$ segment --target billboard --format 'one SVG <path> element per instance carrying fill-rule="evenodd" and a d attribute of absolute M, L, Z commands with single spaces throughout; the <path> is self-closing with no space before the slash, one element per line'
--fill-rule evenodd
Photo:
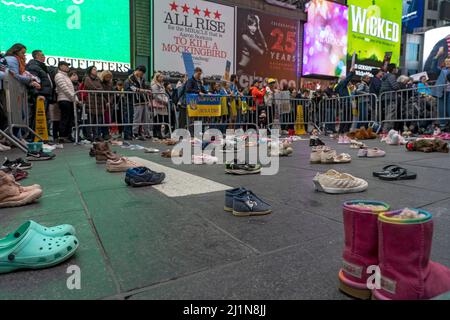
<path fill-rule="evenodd" d="M 360 76 L 370 73 L 373 69 L 382 67 L 384 63 L 390 62 L 399 65 L 400 59 L 401 37 L 402 9 L 402 0 L 348 0 L 349 19 L 348 50 L 347 60 L 349 66 L 354 53 L 357 53 L 356 68 L 356 73 Z"/>
<path fill-rule="evenodd" d="M 403 0 L 403 11 L 402 18 L 403 26 L 404 30 L 408 33 L 412 33 L 415 28 L 419 28 L 423 27 L 424 11 L 424 2 L 426 1 L 420 0 Z"/>
<path fill-rule="evenodd" d="M 94 64 L 100 69 L 122 72 L 126 72 L 130 66 L 130 0 L 105 0 L 101 1 L 69 0 L 12 0 L 10 1 L 0 1 L 0 51 L 5 51 L 16 42 L 24 43 L 30 53 L 34 50 L 41 50 L 46 54 L 48 66 L 57 66 L 59 60 L 66 60 L 76 68 L 86 68 Z"/>
<path fill-rule="evenodd" d="M 288 84 L 292 84 L 296 86 L 297 82 L 298 57 L 299 43 L 299 22 L 295 20 L 270 15 L 260 12 L 238 8 L 237 13 L 236 61 L 236 67 L 237 73 L 240 77 L 240 82 L 241 86 L 245 87 L 252 83 L 255 78 L 274 78 L 278 80 L 281 85 Z"/>
<path fill-rule="evenodd" d="M 183 53 L 187 52 L 191 54 L 195 67 L 201 67 L 206 78 L 210 77 L 220 79 L 224 76 L 227 66 L 227 61 L 234 61 L 234 8 L 200 0 L 184 0 L 179 2 L 175 0 L 155 0 L 153 9 L 154 33 L 154 70 L 159 71 L 167 75 L 177 75 L 186 73 L 183 57 Z M 229 69 L 234 70 L 233 63 Z"/>
<path fill-rule="evenodd" d="M 423 71 L 427 72 L 431 78 L 436 78 L 438 75 L 435 66 L 442 66 L 446 57 L 450 56 L 450 25 L 449 27 L 445 27 L 433 29 L 425 33 L 424 42 L 424 51 L 423 53 L 424 69 Z"/>
<path fill-rule="evenodd" d="M 346 74 L 347 44 L 348 22 L 348 11 L 346 6 L 327 1 L 319 0 L 314 0 L 310 2 L 307 10 L 308 14 L 308 21 L 305 25 L 304 30 L 303 69 L 303 75 L 320 75 L 341 77 Z"/>

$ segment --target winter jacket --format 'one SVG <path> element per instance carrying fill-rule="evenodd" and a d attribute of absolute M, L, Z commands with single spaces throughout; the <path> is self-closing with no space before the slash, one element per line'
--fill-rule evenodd
<path fill-rule="evenodd" d="M 260 106 L 264 105 L 264 97 L 266 93 L 266 89 L 260 90 L 256 87 L 251 87 L 249 93 L 253 98 L 254 102 L 255 102 L 256 106 Z"/>
<path fill-rule="evenodd" d="M 369 91 L 371 94 L 375 94 L 375 95 L 379 96 L 381 92 L 382 80 L 377 77 L 373 77 L 370 84 Z"/>
<path fill-rule="evenodd" d="M 5 58 L 8 64 L 9 70 L 15 73 L 15 77 L 18 81 L 24 85 L 29 86 L 31 83 L 32 79 L 30 76 L 24 75 L 20 75 L 19 70 L 19 62 L 16 57 L 12 56 L 6 56 Z"/>
<path fill-rule="evenodd" d="M 89 99 L 88 100 L 89 113 L 92 115 L 103 115 L 106 108 L 106 104 L 105 95 L 101 93 L 98 94 L 90 92 L 88 94 Z M 87 91 L 103 91 L 103 87 L 101 81 L 98 77 L 93 78 L 88 75 L 84 80 L 84 89 Z"/>
<path fill-rule="evenodd" d="M 357 95 L 365 95 L 370 93 L 370 89 L 368 84 L 366 82 L 362 81 L 362 82 L 358 84 L 356 92 Z"/>
<path fill-rule="evenodd" d="M 45 64 L 37 60 L 33 59 L 27 65 L 25 69 L 33 75 L 37 77 L 41 80 L 41 89 L 36 91 L 36 94 L 43 96 L 48 99 L 53 96 L 54 85 L 50 76 L 50 72 Z"/>
<path fill-rule="evenodd" d="M 130 92 L 135 92 L 135 94 L 129 94 L 129 103 L 132 105 L 147 105 L 150 100 L 150 96 L 148 94 L 144 93 L 138 93 L 138 91 L 144 89 L 148 89 L 147 86 L 145 79 L 139 79 L 133 74 L 128 77 L 124 84 L 124 90 Z"/>
<path fill-rule="evenodd" d="M 163 84 L 153 81 L 151 85 L 152 93 L 152 101 L 153 111 L 155 115 L 168 115 L 168 100 L 169 100 L 164 87 Z"/>
<path fill-rule="evenodd" d="M 380 93 L 395 91 L 398 91 L 400 88 L 400 84 L 396 81 L 396 77 L 394 74 L 388 73 L 383 76 L 381 88 Z"/>
<path fill-rule="evenodd" d="M 201 81 L 196 79 L 193 76 L 192 78 L 188 80 L 186 87 L 186 93 L 189 94 L 197 94 L 202 93 L 206 94 L 207 93 Z"/>
<path fill-rule="evenodd" d="M 55 79 L 57 98 L 57 102 L 64 101 L 68 101 L 73 102 L 77 101 L 77 98 L 75 94 L 75 89 L 72 82 L 69 77 L 67 72 L 60 71 L 56 74 Z"/>
<path fill-rule="evenodd" d="M 348 86 L 350 82 L 353 78 L 355 74 L 354 72 L 350 72 L 344 80 L 339 82 L 336 86 L 335 88 L 335 92 L 341 97 L 349 97 L 351 94 L 349 89 Z"/>

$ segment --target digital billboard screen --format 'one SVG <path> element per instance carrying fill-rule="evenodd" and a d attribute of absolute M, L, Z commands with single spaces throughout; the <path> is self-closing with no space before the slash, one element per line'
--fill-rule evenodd
<path fill-rule="evenodd" d="M 5 51 L 15 43 L 21 43 L 25 45 L 30 53 L 34 50 L 41 50 L 47 55 L 47 63 L 52 66 L 56 66 L 59 60 L 66 60 L 75 68 L 85 68 L 95 64 L 99 69 L 122 72 L 126 72 L 130 66 L 130 0 L 104 0 L 100 1 L 86 0 L 0 0 L 0 51 Z"/>
<path fill-rule="evenodd" d="M 412 33 L 416 27 L 417 28 L 423 27 L 424 9 L 424 0 L 403 0 L 403 13 L 402 18 L 403 26 L 407 33 Z"/>
<path fill-rule="evenodd" d="M 450 56 L 450 26 L 448 27 L 443 27 L 430 30 L 425 33 L 424 42 L 424 50 L 423 55 L 424 67 L 423 71 L 427 72 L 430 78 L 437 78 L 438 74 L 436 68 L 442 66 L 446 57 Z"/>
<path fill-rule="evenodd" d="M 319 0 L 314 0 L 309 3 L 307 10 L 308 14 L 308 21 L 305 25 L 304 29 L 303 72 L 304 76 L 309 75 L 342 76 L 346 74 L 347 42 L 348 20 L 348 11 L 346 6 L 327 1 Z"/>
<path fill-rule="evenodd" d="M 348 0 L 349 20 L 348 51 L 347 60 L 349 65 L 355 52 L 357 56 L 356 65 L 356 71 L 357 75 L 361 76 L 365 74 L 370 74 L 373 69 L 382 67 L 384 63 L 390 62 L 398 65 L 400 61 L 402 10 L 403 0 Z"/>

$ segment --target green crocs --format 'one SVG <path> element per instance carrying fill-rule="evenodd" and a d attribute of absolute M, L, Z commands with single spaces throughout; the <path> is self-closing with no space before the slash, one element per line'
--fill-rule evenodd
<path fill-rule="evenodd" d="M 74 255 L 79 245 L 78 239 L 72 235 L 60 237 L 53 237 L 44 235 L 32 228 L 33 222 L 27 222 L 17 229 L 14 234 L 9 235 L 0 241 L 0 274 L 7 273 L 23 269 L 42 269 L 55 266 L 67 260 Z"/>
<path fill-rule="evenodd" d="M 71 225 L 66 224 L 53 227 L 46 227 L 37 223 L 33 221 L 30 221 L 31 225 L 31 228 L 37 231 L 43 235 L 45 235 L 51 237 L 60 237 L 72 235 L 75 236 L 76 232 L 75 228 Z"/>

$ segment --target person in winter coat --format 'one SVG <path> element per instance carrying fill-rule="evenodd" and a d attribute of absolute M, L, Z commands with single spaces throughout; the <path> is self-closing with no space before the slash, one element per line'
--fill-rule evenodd
<path fill-rule="evenodd" d="M 348 122 L 349 123 L 340 123 L 340 131 L 339 133 L 343 134 L 348 132 L 351 126 L 352 125 L 347 121 L 350 121 L 350 118 L 352 107 L 351 91 L 349 87 L 350 87 L 351 81 L 355 75 L 355 70 L 356 69 L 352 68 L 346 78 L 341 79 L 341 80 L 335 87 L 335 91 L 340 98 L 341 98 L 340 103 L 340 110 L 344 111 L 340 115 L 339 113 L 340 121 Z M 335 121 L 337 119 L 331 119 L 331 121 Z M 330 109 L 330 105 L 328 108 Z M 333 111 L 330 112 L 334 113 Z"/>
<path fill-rule="evenodd" d="M 58 65 L 58 72 L 55 77 L 56 90 L 59 109 L 61 113 L 61 119 L 59 124 L 59 128 L 60 142 L 65 143 L 73 142 L 74 141 L 71 135 L 74 124 L 74 103 L 78 102 L 74 86 L 69 76 L 70 66 L 67 62 L 61 61 Z M 55 122 L 53 126 L 57 125 Z"/>
<path fill-rule="evenodd" d="M 207 94 L 207 92 L 204 87 L 202 81 L 202 76 L 203 72 L 201 68 L 197 67 L 193 76 L 191 79 L 189 79 L 186 85 L 186 93 L 189 94 L 197 94 L 202 95 Z"/>
<path fill-rule="evenodd" d="M 397 116 L 397 95 L 396 91 L 400 90 L 401 86 L 397 79 L 398 69 L 395 64 L 389 64 L 387 69 L 387 73 L 383 76 L 382 80 L 381 91 L 380 89 L 381 97 L 381 104 L 382 108 L 381 112 L 382 120 L 386 120 L 393 119 Z M 388 131 L 393 128 L 393 123 L 385 123 L 383 131 Z"/>
<path fill-rule="evenodd" d="M 32 75 L 26 71 L 26 48 L 24 45 L 17 43 L 12 46 L 5 54 L 5 58 L 7 62 L 9 70 L 19 82 L 28 87 L 33 89 L 39 90 L 41 89 L 40 80 Z"/>
<path fill-rule="evenodd" d="M 372 107 L 376 107 L 376 103 L 372 104 L 371 105 L 372 97 L 369 96 L 370 92 L 370 86 L 371 78 L 368 74 L 362 77 L 361 81 L 356 88 L 355 95 L 361 97 L 358 97 L 358 104 L 359 108 L 358 112 L 359 116 L 359 121 L 367 121 L 369 118 L 368 110 L 368 106 Z M 367 128 L 367 123 L 362 123 L 360 122 L 357 127 L 359 128 L 363 126 Z M 375 110 L 371 108 L 370 112 L 371 116 L 370 118 L 374 118 Z"/>
<path fill-rule="evenodd" d="M 31 128 L 35 129 L 35 123 L 36 107 L 37 97 L 40 96 L 45 98 L 45 111 L 48 116 L 48 108 L 49 104 L 53 102 L 54 90 L 54 85 L 48 68 L 45 63 L 45 57 L 44 53 L 40 50 L 36 50 L 32 52 L 33 59 L 27 64 L 26 69 L 31 74 L 40 79 L 40 85 L 41 87 L 38 91 L 37 89 L 30 91 L 29 100 L 30 110 L 29 119 Z"/>
<path fill-rule="evenodd" d="M 104 114 L 106 106 L 106 98 L 104 94 L 100 93 L 88 92 L 88 97 L 89 123 L 99 125 L 96 127 L 88 127 L 87 130 L 88 137 L 91 141 L 100 140 L 104 139 L 109 137 L 108 128 L 102 125 L 107 124 L 104 118 Z M 84 86 L 84 90 L 89 91 L 103 91 L 103 86 L 101 81 L 97 73 L 97 69 L 94 65 L 86 69 L 86 75 L 83 82 Z"/>
<path fill-rule="evenodd" d="M 154 76 L 153 80 L 151 84 L 152 98 L 152 104 L 154 119 L 154 123 L 162 123 L 167 124 L 169 123 L 168 114 L 169 100 L 165 90 L 164 83 L 164 76 L 160 73 L 157 72 Z M 165 126 L 159 125 L 155 125 L 153 128 L 153 136 L 162 139 L 166 137 Z"/>
<path fill-rule="evenodd" d="M 149 105 L 152 91 L 147 88 L 147 84 L 144 77 L 148 69 L 144 66 L 138 66 L 125 82 L 124 87 L 125 91 L 132 92 L 135 94 L 128 94 L 128 106 L 124 111 L 124 121 L 127 123 L 134 123 L 134 126 L 125 126 L 124 130 L 125 140 L 131 140 L 134 138 L 142 140 L 145 140 L 145 136 L 151 137 L 150 129 L 147 127 L 143 127 L 145 132 L 141 133 L 141 127 L 138 123 L 148 123 L 152 120 L 149 114 Z"/>
<path fill-rule="evenodd" d="M 443 118 L 450 118 L 450 83 L 447 78 L 450 73 L 450 56 L 444 59 L 443 65 L 439 65 L 439 62 L 445 54 L 445 50 L 441 47 L 436 55 L 432 61 L 432 67 L 435 71 L 435 73 L 439 75 L 434 88 L 432 89 L 432 93 L 438 100 L 439 119 L 440 118 L 444 120 L 440 120 L 440 125 L 441 129 L 445 129 L 445 128 L 448 123 L 449 122 Z"/>
<path fill-rule="evenodd" d="M 384 75 L 384 74 L 383 70 L 379 69 L 375 69 L 373 73 L 373 77 L 370 82 L 369 91 L 371 94 L 375 94 L 377 97 L 381 94 L 382 79 Z"/>

